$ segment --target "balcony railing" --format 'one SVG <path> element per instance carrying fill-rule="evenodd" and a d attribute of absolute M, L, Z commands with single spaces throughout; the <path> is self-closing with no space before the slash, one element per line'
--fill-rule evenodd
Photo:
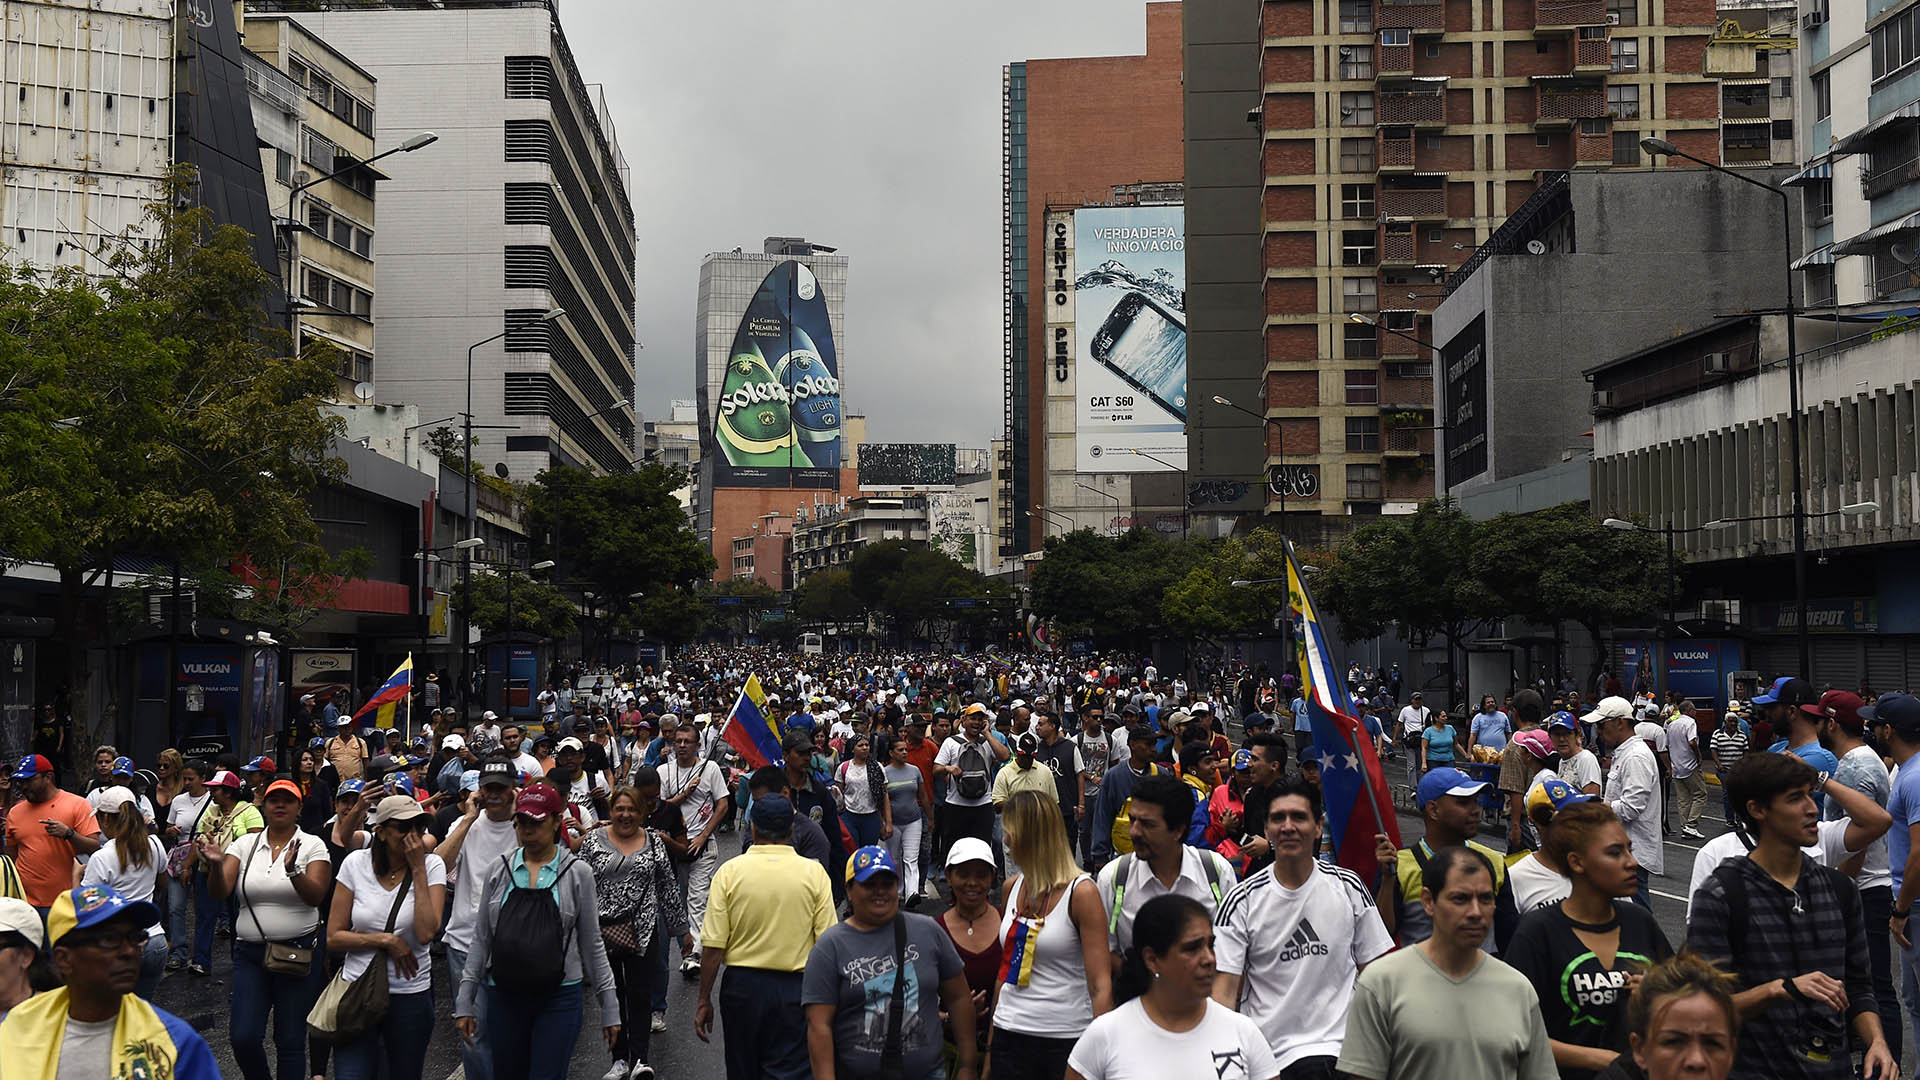
<path fill-rule="evenodd" d="M 1552 29 L 1607 25 L 1604 0 L 1535 0 L 1535 29 Z"/>
<path fill-rule="evenodd" d="M 1417 410 L 1430 408 L 1433 400 L 1433 384 L 1431 378 L 1397 378 L 1390 375 L 1382 381 L 1381 406 L 1383 410 Z M 1393 433 L 1389 431 L 1389 442 Z"/>
<path fill-rule="evenodd" d="M 243 65 L 249 90 L 255 93 L 285 114 L 291 116 L 302 116 L 307 98 L 305 89 L 286 74 L 252 53 L 243 55 Z"/>
<path fill-rule="evenodd" d="M 1609 70 L 1612 64 L 1609 39 L 1603 38 L 1580 38 L 1574 42 L 1573 62 L 1574 69 Z"/>
<path fill-rule="evenodd" d="M 1575 162 L 1581 164 L 1611 164 L 1613 159 L 1613 140 L 1611 131 L 1595 134 L 1582 131 L 1575 138 Z"/>
<path fill-rule="evenodd" d="M 1377 169 L 1384 170 L 1412 169 L 1415 165 L 1415 143 L 1412 135 L 1400 136 L 1390 136 L 1383 132 L 1378 137 Z"/>
<path fill-rule="evenodd" d="M 1741 119 L 1768 119 L 1770 115 L 1770 100 L 1765 97 L 1754 99 L 1729 94 L 1722 97 L 1722 119 L 1736 120 Z"/>
<path fill-rule="evenodd" d="M 1433 431 L 1426 427 L 1397 427 L 1388 429 L 1385 433 L 1383 452 L 1390 455 L 1405 454 L 1431 454 L 1433 450 Z"/>
<path fill-rule="evenodd" d="M 1413 264 L 1416 260 L 1416 244 L 1414 235 L 1410 232 L 1389 232 L 1382 235 L 1380 247 L 1380 262 L 1384 264 Z"/>
<path fill-rule="evenodd" d="M 1378 29 L 1406 29 L 1418 32 L 1444 32 L 1444 4 L 1439 0 L 1382 0 L 1376 9 L 1375 22 Z"/>
<path fill-rule="evenodd" d="M 1377 198 L 1379 214 L 1383 219 L 1436 219 L 1446 217 L 1445 192 L 1439 189 L 1420 189 L 1398 190 L 1388 189 L 1379 192 Z"/>
<path fill-rule="evenodd" d="M 1726 144 L 1722 146 L 1721 157 L 1722 163 L 1728 165 L 1761 165 L 1770 164 L 1773 159 L 1770 144 Z"/>
<path fill-rule="evenodd" d="M 1876 273 L 1875 282 L 1875 297 L 1878 302 L 1909 298 L 1920 290 L 1920 268 L 1899 265 L 1889 256 L 1874 259 Z M 1891 272 L 1879 275 L 1878 271 L 1892 266 Z"/>
<path fill-rule="evenodd" d="M 1920 156 L 1862 176 L 1863 195 L 1870 199 L 1879 197 L 1905 184 L 1920 178 Z"/>
<path fill-rule="evenodd" d="M 1541 86 L 1537 91 L 1537 124 L 1558 123 L 1582 119 L 1607 117 L 1607 110 L 1604 91 L 1599 88 L 1565 89 L 1549 89 Z"/>
<path fill-rule="evenodd" d="M 1411 45 L 1379 45 L 1378 50 L 1377 72 L 1381 76 L 1410 76 L 1413 70 Z"/>
<path fill-rule="evenodd" d="M 1377 120 L 1379 124 L 1398 125 L 1442 125 L 1446 123 L 1444 96 L 1438 93 L 1389 93 L 1379 95 L 1377 101 Z"/>

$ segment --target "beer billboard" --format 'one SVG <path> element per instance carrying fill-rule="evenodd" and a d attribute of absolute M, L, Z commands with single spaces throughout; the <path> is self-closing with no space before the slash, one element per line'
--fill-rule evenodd
<path fill-rule="evenodd" d="M 842 461 L 839 367 L 826 299 L 811 269 L 796 260 L 785 260 L 770 270 L 752 297 L 735 332 L 712 418 L 716 455 L 714 470 L 716 487 L 836 488 Z"/>
<path fill-rule="evenodd" d="M 1074 212 L 1074 286 L 1076 469 L 1081 472 L 1144 472 L 1186 468 L 1187 371 L 1185 313 L 1184 209 L 1174 206 L 1086 207 Z"/>

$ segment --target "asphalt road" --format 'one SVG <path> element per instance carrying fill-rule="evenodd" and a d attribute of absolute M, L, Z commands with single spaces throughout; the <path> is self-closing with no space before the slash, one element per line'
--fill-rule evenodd
<path fill-rule="evenodd" d="M 240 1077 L 227 1040 L 227 1023 L 231 1010 L 230 963 L 224 941 L 217 943 L 213 976 L 199 979 L 182 972 L 167 975 L 156 995 L 156 1004 L 186 1019 L 206 1036 L 226 1077 Z M 670 974 L 668 1032 L 653 1034 L 651 1062 L 661 1078 L 724 1076 L 721 1042 L 725 1024 L 717 1024 L 713 1044 L 701 1043 L 691 1030 L 697 983 L 677 973 L 677 948 Z M 1700 841 L 1669 839 L 1666 851 L 1666 875 L 1653 878 L 1654 913 L 1671 941 L 1677 944 L 1684 938 L 1685 890 Z M 425 1075 L 430 1080 L 460 1080 L 459 1040 L 451 1024 L 452 995 L 444 958 L 436 960 L 434 986 L 437 1021 L 430 1044 Z M 589 999 L 586 1021 L 572 1059 L 569 1080 L 599 1080 L 611 1061 L 600 1038 L 601 1021 L 598 1009 Z M 1716 796 L 1699 826 L 1709 837 L 1725 830 Z M 1419 820 L 1407 813 L 1399 814 L 1404 841 L 1411 842 L 1421 834 Z M 737 834 L 722 835 L 723 853 L 730 857 L 739 851 Z M 1910 1046 L 1902 1075 L 1913 1075 L 1914 1051 Z M 945 905 L 928 904 L 919 910 L 933 915 Z M 1492 836 L 1482 838 L 1498 849 L 1504 842 Z"/>

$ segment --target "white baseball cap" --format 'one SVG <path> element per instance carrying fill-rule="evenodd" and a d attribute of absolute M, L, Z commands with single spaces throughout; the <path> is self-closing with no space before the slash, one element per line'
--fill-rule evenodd
<path fill-rule="evenodd" d="M 124 785 L 114 785 L 101 790 L 94 797 L 96 811 L 115 813 L 136 802 L 135 794 Z"/>
<path fill-rule="evenodd" d="M 0 899 L 0 932 L 15 932 L 26 938 L 37 950 L 46 948 L 45 931 L 38 912 L 24 900 L 6 897 Z"/>
<path fill-rule="evenodd" d="M 1596 723 L 1611 719 L 1632 717 L 1634 713 L 1633 704 L 1623 697 L 1615 695 L 1603 698 L 1598 702 L 1593 710 L 1583 715 L 1581 719 L 1583 723 Z"/>
<path fill-rule="evenodd" d="M 441 745 L 442 749 L 460 750 L 465 748 L 466 742 L 464 738 L 457 734 L 449 734 L 442 740 Z"/>
<path fill-rule="evenodd" d="M 976 837 L 964 837 L 955 841 L 950 847 L 944 865 L 948 869 L 965 863 L 978 861 L 993 866 L 995 862 L 991 848 L 986 841 Z"/>

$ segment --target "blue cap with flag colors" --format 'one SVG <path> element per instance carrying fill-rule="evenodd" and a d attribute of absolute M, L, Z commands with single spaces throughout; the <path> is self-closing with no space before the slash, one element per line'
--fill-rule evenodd
<path fill-rule="evenodd" d="M 58 945 L 66 935 L 76 930 L 86 929 L 123 915 L 133 916 L 137 926 L 143 929 L 161 920 L 158 908 L 152 902 L 131 900 L 113 888 L 98 884 L 82 886 L 63 892 L 56 897 L 47 915 L 47 937 L 51 944 Z"/>
<path fill-rule="evenodd" d="M 1534 786 L 1524 799 L 1529 817 L 1539 805 L 1550 805 L 1555 812 L 1579 803 L 1595 801 L 1597 797 L 1582 791 L 1566 781 L 1558 778 L 1549 778 Z"/>
<path fill-rule="evenodd" d="M 887 873 L 898 877 L 899 873 L 896 863 L 890 853 L 885 847 L 875 845 L 858 848 L 848 860 L 846 872 L 847 881 L 865 883 L 876 874 Z"/>
<path fill-rule="evenodd" d="M 1432 770 L 1422 777 L 1417 790 L 1416 803 L 1421 809 L 1440 796 L 1474 796 L 1489 785 L 1487 781 L 1475 781 L 1460 769 L 1449 767 L 1440 767 Z"/>
<path fill-rule="evenodd" d="M 1578 720 L 1571 711 L 1562 710 L 1554 713 L 1550 716 L 1546 725 L 1549 730 L 1560 729 L 1571 731 L 1578 731 Z"/>
<path fill-rule="evenodd" d="M 1235 751 L 1231 759 L 1231 766 L 1236 771 L 1245 771 L 1250 768 L 1252 761 L 1252 751 L 1244 747 Z"/>
<path fill-rule="evenodd" d="M 110 776 L 133 776 L 135 771 L 131 757 L 121 756 L 114 759 L 110 767 Z"/>

